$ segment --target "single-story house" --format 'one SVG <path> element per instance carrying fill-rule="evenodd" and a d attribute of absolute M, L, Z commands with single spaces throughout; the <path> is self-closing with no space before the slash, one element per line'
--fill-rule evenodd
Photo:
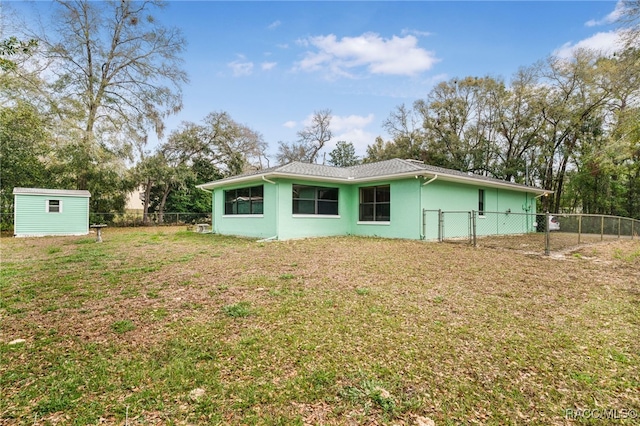
<path fill-rule="evenodd" d="M 426 211 L 440 210 L 455 211 L 479 211 L 482 218 L 482 212 L 535 213 L 536 198 L 549 192 L 541 189 L 500 180 L 427 165 L 415 160 L 392 159 L 385 161 L 358 165 L 345 168 L 295 162 L 197 185 L 202 190 L 213 192 L 212 203 L 213 233 L 282 240 L 305 237 L 351 235 L 434 240 L 438 238 L 437 223 L 425 223 Z M 535 224 L 527 219 L 526 223 L 515 232 L 535 232 Z M 491 227 L 482 225 L 478 227 L 480 233 L 491 234 Z"/>
<path fill-rule="evenodd" d="M 32 188 L 14 188 L 14 235 L 18 237 L 76 235 L 89 235 L 89 204 L 90 192 L 85 190 L 67 190 Z"/>

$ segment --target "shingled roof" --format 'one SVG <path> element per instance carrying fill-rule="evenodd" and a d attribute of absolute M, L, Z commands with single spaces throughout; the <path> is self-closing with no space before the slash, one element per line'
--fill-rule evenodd
<path fill-rule="evenodd" d="M 415 160 L 393 159 L 378 162 L 361 164 L 349 167 L 339 167 L 298 162 L 293 162 L 283 165 L 246 173 L 198 185 L 198 188 L 207 190 L 229 185 L 275 178 L 286 178 L 301 179 L 339 183 L 362 183 L 418 176 L 433 178 L 434 177 L 444 180 L 480 184 L 493 187 L 508 187 L 515 190 L 531 192 L 542 194 L 550 192 L 545 190 L 537 188 L 479 175 L 438 167 L 427 165 Z"/>

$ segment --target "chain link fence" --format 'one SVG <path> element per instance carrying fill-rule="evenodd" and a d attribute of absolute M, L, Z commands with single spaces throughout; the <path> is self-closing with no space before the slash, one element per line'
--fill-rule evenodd
<path fill-rule="evenodd" d="M 107 213 L 90 213 L 89 220 L 91 224 L 98 223 L 103 223 L 111 226 L 118 227 L 147 226 L 163 226 L 186 225 L 193 225 L 201 223 L 206 223 L 211 224 L 211 214 L 201 213 L 169 212 L 167 213 L 150 213 L 145 216 L 143 213 L 125 213 L 121 214 Z"/>
<path fill-rule="evenodd" d="M 89 215 L 89 224 L 104 224 L 113 227 L 161 226 L 192 225 L 204 223 L 212 225 L 211 213 L 169 212 L 161 214 L 159 213 L 150 213 L 145 216 L 142 212 L 114 213 L 95 213 L 91 212 Z M 2 226 L 2 231 L 8 232 L 13 230 L 13 213 L 2 213 L 0 217 L 0 223 Z"/>
<path fill-rule="evenodd" d="M 500 248 L 537 252 L 548 254 L 552 251 L 560 251 L 583 244 L 615 239 L 627 238 L 632 239 L 637 238 L 640 231 L 640 220 L 615 216 L 579 214 L 555 214 L 496 212 L 423 210 L 423 237 L 428 240 L 470 244 L 474 246 Z"/>

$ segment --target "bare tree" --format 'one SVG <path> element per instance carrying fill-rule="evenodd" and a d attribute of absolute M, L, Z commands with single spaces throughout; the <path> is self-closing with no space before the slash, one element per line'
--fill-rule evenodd
<path fill-rule="evenodd" d="M 315 163 L 319 152 L 332 137 L 332 133 L 330 129 L 331 116 L 331 110 L 327 109 L 314 112 L 310 125 L 297 133 L 298 137 L 298 142 L 289 143 L 279 142 L 278 152 L 276 155 L 276 159 L 279 164 L 284 164 L 293 161 L 298 161 L 311 163 Z"/>
<path fill-rule="evenodd" d="M 227 175 L 236 175 L 248 170 L 257 170 L 263 168 L 267 146 L 260 133 L 233 120 L 227 112 L 212 112 L 206 116 L 201 127 L 201 138 L 204 145 L 210 152 L 211 159 L 222 172 Z"/>
<path fill-rule="evenodd" d="M 163 1 L 155 0 L 138 2 L 126 1 L 114 1 L 94 2 L 86 0 L 68 1 L 58 0 L 59 10 L 54 21 L 56 38 L 51 38 L 48 34 L 39 37 L 50 65 L 52 100 L 60 104 L 73 106 L 74 116 L 67 115 L 68 122 L 74 123 L 81 136 L 78 144 L 83 157 L 78 161 L 77 186 L 84 190 L 87 186 L 87 171 L 94 157 L 92 151 L 101 146 L 125 154 L 131 152 L 131 141 L 142 141 L 150 130 L 162 135 L 164 117 L 181 110 L 181 85 L 187 81 L 186 73 L 181 69 L 181 54 L 186 43 L 179 30 L 162 27 L 152 15 L 153 10 L 164 7 Z"/>
<path fill-rule="evenodd" d="M 627 48 L 637 48 L 640 41 L 640 0 L 623 0 L 621 4 L 622 4 L 621 12 L 618 18 L 617 23 L 621 28 L 624 40 Z"/>
<path fill-rule="evenodd" d="M 307 146 L 299 142 L 287 143 L 280 141 L 278 144 L 278 151 L 276 155 L 276 162 L 281 165 L 289 163 L 295 161 L 302 162 L 313 163 L 310 158 L 310 152 Z"/>
<path fill-rule="evenodd" d="M 315 162 L 318 153 L 331 138 L 332 137 L 332 133 L 330 129 L 331 116 L 331 110 L 326 109 L 324 110 L 314 112 L 311 124 L 302 130 L 298 132 L 299 142 L 308 147 L 309 153 L 308 158 L 310 163 Z"/>

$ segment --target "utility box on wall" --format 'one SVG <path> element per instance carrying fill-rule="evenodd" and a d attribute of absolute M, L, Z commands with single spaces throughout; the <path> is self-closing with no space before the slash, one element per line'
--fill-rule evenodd
<path fill-rule="evenodd" d="M 32 188 L 14 188 L 14 236 L 22 237 L 77 235 L 89 235 L 89 204 L 90 192 L 85 190 L 67 190 Z"/>

